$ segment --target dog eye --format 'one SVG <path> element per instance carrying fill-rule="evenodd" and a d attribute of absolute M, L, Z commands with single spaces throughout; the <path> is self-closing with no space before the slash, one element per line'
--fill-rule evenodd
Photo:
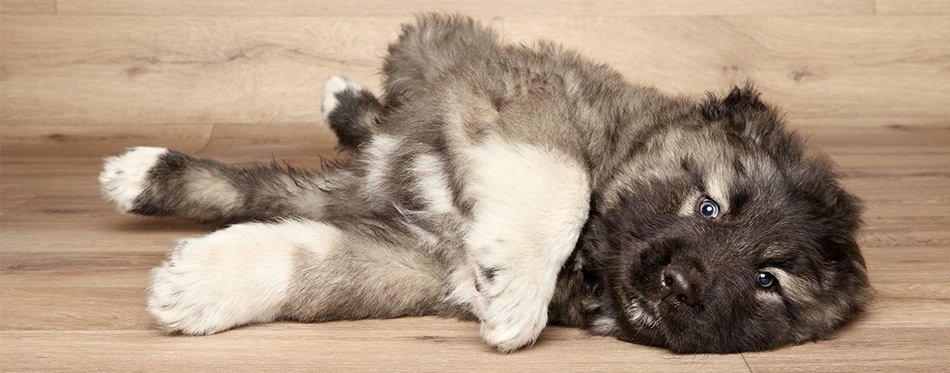
<path fill-rule="evenodd" d="M 775 277 L 771 273 L 765 272 L 758 272 L 757 277 L 757 284 L 764 288 L 769 288 L 775 285 L 776 281 Z"/>
<path fill-rule="evenodd" d="M 704 198 L 699 205 L 699 212 L 703 217 L 708 218 L 715 218 L 719 215 L 720 209 L 717 203 L 709 198 Z"/>

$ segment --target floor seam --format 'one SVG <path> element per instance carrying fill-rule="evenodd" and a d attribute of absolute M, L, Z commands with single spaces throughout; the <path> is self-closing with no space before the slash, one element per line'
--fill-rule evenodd
<path fill-rule="evenodd" d="M 750 373 L 754 372 L 753 370 L 746 359 L 744 353 L 740 353 L 740 357 L 742 357 L 743 361 L 745 364 Z"/>

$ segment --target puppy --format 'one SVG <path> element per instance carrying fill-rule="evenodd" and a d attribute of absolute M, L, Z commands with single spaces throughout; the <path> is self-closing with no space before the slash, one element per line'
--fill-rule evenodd
<path fill-rule="evenodd" d="M 384 60 L 385 91 L 381 100 L 357 84 L 335 76 L 324 87 L 324 118 L 352 157 L 327 167 L 319 175 L 285 166 L 234 167 L 160 148 L 137 148 L 107 160 L 99 178 L 105 197 L 126 212 L 231 225 L 204 237 L 182 240 L 153 271 L 147 308 L 164 331 L 194 335 L 210 334 L 243 325 L 281 320 L 318 321 L 429 315 L 478 319 L 484 341 L 504 354 L 532 344 L 548 323 L 580 327 L 597 334 L 683 352 L 733 352 L 762 350 L 822 338 L 851 320 L 868 302 L 870 291 L 864 261 L 855 240 L 861 208 L 859 200 L 843 190 L 827 157 L 806 155 L 804 139 L 784 129 L 783 119 L 748 85 L 723 97 L 681 98 L 627 83 L 617 72 L 548 42 L 532 47 L 502 44 L 495 32 L 463 17 L 428 15 L 405 27 Z"/>

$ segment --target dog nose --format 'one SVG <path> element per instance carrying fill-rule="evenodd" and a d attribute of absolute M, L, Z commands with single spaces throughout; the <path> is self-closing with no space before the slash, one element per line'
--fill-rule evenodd
<path fill-rule="evenodd" d="M 674 265 L 669 267 L 665 270 L 663 279 L 664 291 L 663 298 L 670 296 L 677 300 L 690 306 L 694 306 L 701 301 L 700 286 L 700 276 L 697 270 L 693 268 L 688 269 L 678 265 Z"/>

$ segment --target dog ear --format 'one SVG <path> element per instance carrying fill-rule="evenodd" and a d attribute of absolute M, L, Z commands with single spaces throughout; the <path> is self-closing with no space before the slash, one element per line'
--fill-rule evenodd
<path fill-rule="evenodd" d="M 820 222 L 819 250 L 824 268 L 823 286 L 831 290 L 825 293 L 823 302 L 826 309 L 839 308 L 838 313 L 828 312 L 839 316 L 824 321 L 829 332 L 852 319 L 867 306 L 874 294 L 867 275 L 867 266 L 857 241 L 857 232 L 862 225 L 861 214 L 864 209 L 863 202 L 857 197 L 845 191 L 838 182 L 840 176 L 827 156 L 820 155 L 806 160 L 800 168 L 791 174 L 799 180 L 799 190 L 810 195 L 818 206 L 812 213 Z"/>
<path fill-rule="evenodd" d="M 751 83 L 747 83 L 744 88 L 734 87 L 730 93 L 724 98 L 720 99 L 712 93 L 707 93 L 707 99 L 700 108 L 705 119 L 709 121 L 716 121 L 738 119 L 742 118 L 759 111 L 767 110 L 767 108 L 759 99 L 760 93 L 753 87 Z"/>
<path fill-rule="evenodd" d="M 781 118 L 768 106 L 759 99 L 760 94 L 751 83 L 747 83 L 744 88 L 734 87 L 728 95 L 721 99 L 715 95 L 710 93 L 700 107 L 701 114 L 706 121 L 724 126 L 727 131 L 753 140 L 757 143 L 767 142 L 768 138 L 777 132 L 781 132 L 783 127 Z"/>
<path fill-rule="evenodd" d="M 861 218 L 864 207 L 862 200 L 844 190 L 839 181 L 841 176 L 832 160 L 826 154 L 817 154 L 806 158 L 797 166 L 790 169 L 789 174 L 795 181 L 795 187 L 804 197 L 813 201 L 818 205 L 813 213 L 815 217 L 823 221 L 823 225 L 827 230 L 828 236 L 823 239 L 840 247 L 839 251 L 825 255 L 832 259 L 839 260 L 857 261 L 864 266 L 864 261 L 855 240 L 856 233 L 863 224 Z"/>

